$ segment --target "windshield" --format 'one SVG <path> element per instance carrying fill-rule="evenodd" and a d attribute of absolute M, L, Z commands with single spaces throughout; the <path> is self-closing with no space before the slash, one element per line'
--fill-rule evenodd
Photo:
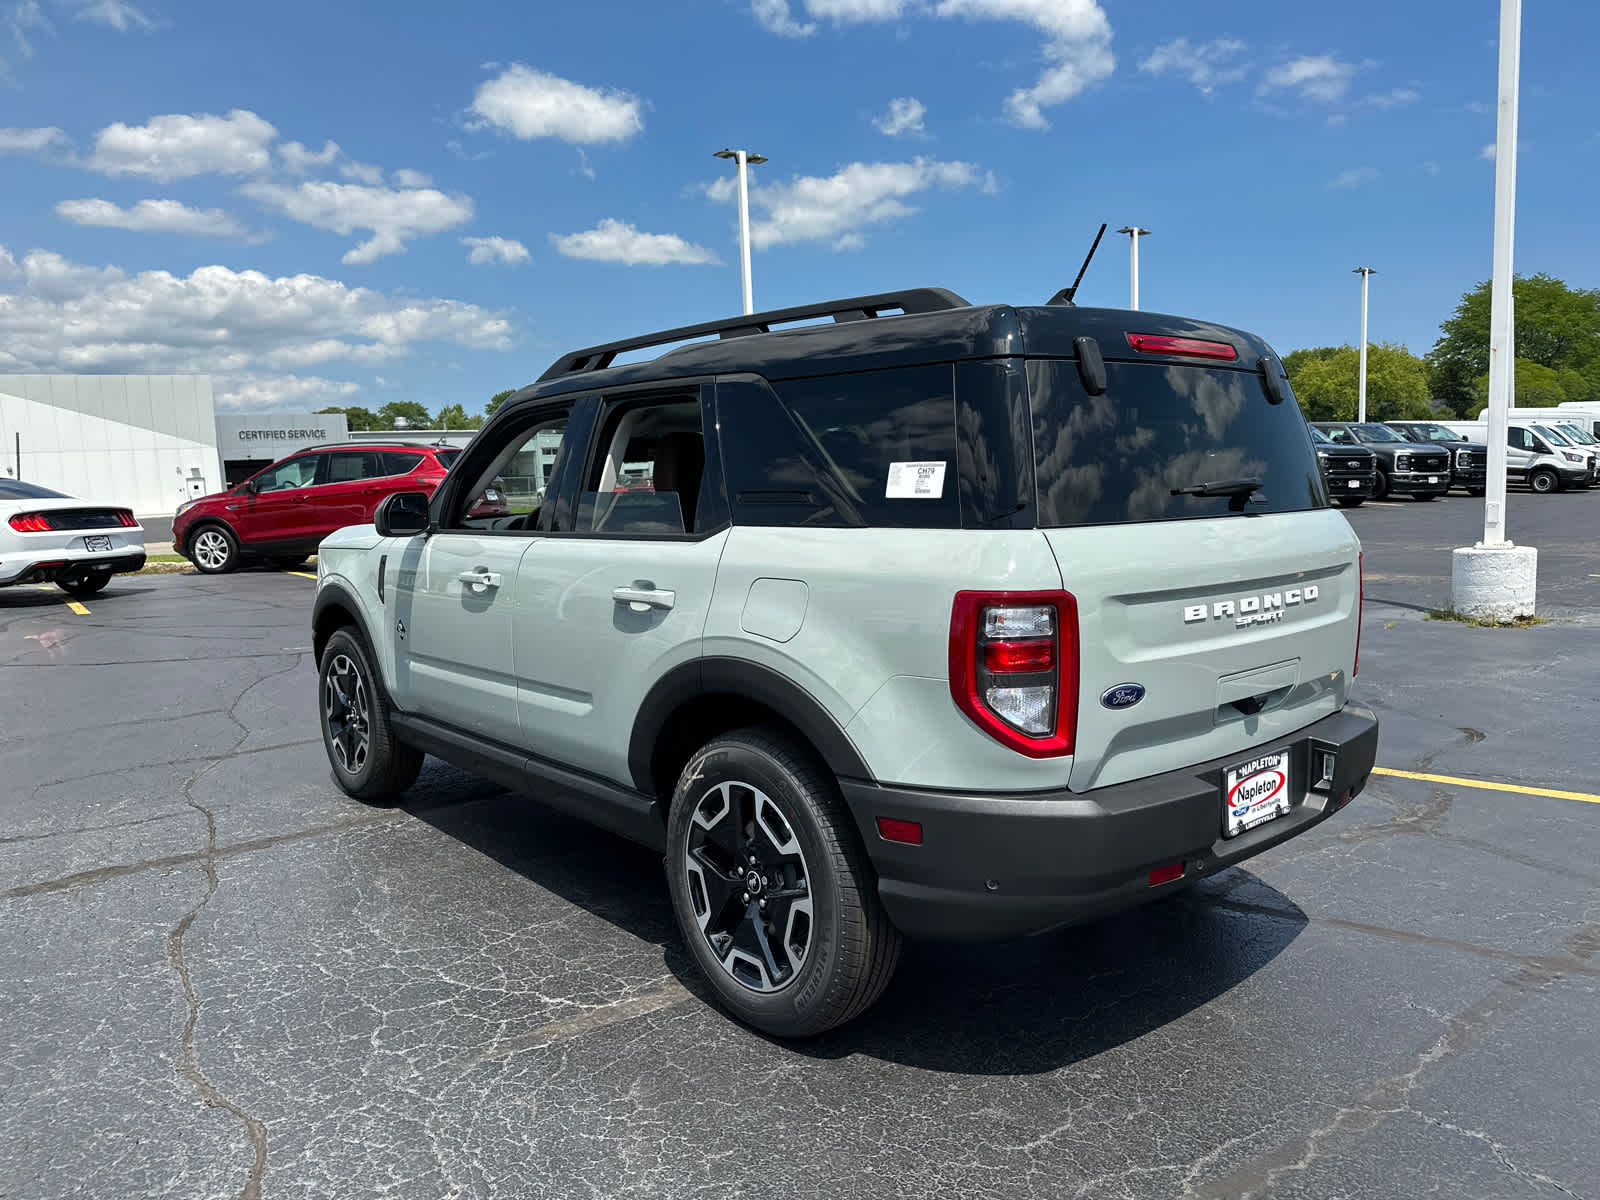
<path fill-rule="evenodd" d="M 45 499 L 68 498 L 64 494 L 33 484 L 18 480 L 0 479 L 0 500 L 21 499 Z"/>
<path fill-rule="evenodd" d="M 1306 424 L 1296 403 L 1270 404 L 1256 371 L 1108 361 L 1106 393 L 1088 395 L 1074 360 L 1035 359 L 1026 364 L 1033 417 L 1039 525 L 1044 528 L 1294 512 L 1325 507 L 1328 503 L 1317 462 L 1305 435 Z"/>
<path fill-rule="evenodd" d="M 1385 425 L 1376 423 L 1357 424 L 1350 427 L 1360 441 L 1370 444 L 1386 444 L 1403 442 L 1405 440 Z"/>
<path fill-rule="evenodd" d="M 1559 432 L 1555 428 L 1542 425 L 1535 425 L 1534 430 L 1541 434 L 1548 440 L 1557 445 L 1569 446 L 1574 444 L 1571 439 Z"/>
<path fill-rule="evenodd" d="M 1335 443 L 1321 430 L 1313 426 L 1308 426 L 1313 442 L 1319 445 L 1335 445 Z"/>
<path fill-rule="evenodd" d="M 1464 440 L 1463 436 L 1441 425 L 1432 423 L 1411 423 L 1397 428 L 1418 441 L 1453 442 Z"/>
<path fill-rule="evenodd" d="M 1581 444 L 1588 445 L 1600 444 L 1600 440 L 1596 439 L 1587 431 L 1576 425 L 1560 424 L 1556 428 L 1569 438 Z"/>

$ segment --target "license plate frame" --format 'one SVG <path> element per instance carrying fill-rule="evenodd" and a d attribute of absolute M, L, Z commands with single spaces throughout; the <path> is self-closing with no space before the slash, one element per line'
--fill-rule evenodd
<path fill-rule="evenodd" d="M 86 535 L 83 540 L 86 552 L 110 552 L 112 548 L 112 538 L 108 535 Z"/>
<path fill-rule="evenodd" d="M 1222 774 L 1220 793 L 1224 839 L 1230 839 L 1288 814 L 1293 806 L 1290 778 L 1292 758 L 1288 747 L 1263 752 L 1250 759 L 1225 768 Z"/>

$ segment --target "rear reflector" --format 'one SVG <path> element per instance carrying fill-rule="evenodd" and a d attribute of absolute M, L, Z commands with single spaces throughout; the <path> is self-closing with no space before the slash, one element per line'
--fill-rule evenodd
<path fill-rule="evenodd" d="M 876 821 L 880 835 L 885 841 L 914 845 L 922 845 L 923 837 L 922 825 L 918 822 L 907 821 L 879 816 Z"/>
<path fill-rule="evenodd" d="M 1237 353 L 1233 346 L 1227 343 L 1183 337 L 1129 333 L 1125 336 L 1131 348 L 1142 353 L 1202 358 L 1226 361 L 1237 360 Z"/>
<path fill-rule="evenodd" d="M 1148 878 L 1149 886 L 1156 886 L 1176 880 L 1184 875 L 1185 864 L 1181 861 L 1151 871 Z"/>

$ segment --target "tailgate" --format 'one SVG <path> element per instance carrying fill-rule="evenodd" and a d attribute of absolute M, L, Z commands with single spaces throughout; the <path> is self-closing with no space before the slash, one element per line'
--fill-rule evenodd
<path fill-rule="evenodd" d="M 1357 539 L 1341 514 L 1324 509 L 1294 513 L 1046 530 L 1066 587 L 1077 599 L 1081 644 L 1077 736 L 1069 786 L 1076 791 L 1114 784 L 1261 747 L 1341 708 L 1348 697 L 1354 660 L 1360 588 Z M 1125 683 L 1143 687 L 1143 699 L 1119 708 L 1135 691 L 1108 696 Z"/>

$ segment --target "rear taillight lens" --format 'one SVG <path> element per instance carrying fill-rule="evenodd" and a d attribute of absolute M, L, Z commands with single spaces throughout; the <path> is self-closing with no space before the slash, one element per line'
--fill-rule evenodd
<path fill-rule="evenodd" d="M 1226 361 L 1237 360 L 1237 352 L 1231 344 L 1207 340 L 1174 336 L 1128 333 L 1125 338 L 1132 349 L 1141 353 L 1202 358 Z"/>
<path fill-rule="evenodd" d="M 132 528 L 138 525 L 133 513 L 129 510 L 117 510 L 117 518 L 120 526 Z"/>
<path fill-rule="evenodd" d="M 19 513 L 11 516 L 8 523 L 15 530 L 19 532 L 49 532 L 53 527 L 50 519 L 45 513 Z"/>
<path fill-rule="evenodd" d="M 1359 673 L 1359 659 L 1361 636 L 1361 625 L 1364 614 L 1364 552 L 1358 554 L 1358 616 L 1355 653 L 1352 673 L 1353 677 Z"/>
<path fill-rule="evenodd" d="M 1075 598 L 1067 592 L 959 592 L 953 604 L 949 646 L 950 689 L 958 708 L 981 728 L 1007 746 L 1032 758 L 1072 754 L 1075 731 L 1078 672 L 1078 628 Z"/>

